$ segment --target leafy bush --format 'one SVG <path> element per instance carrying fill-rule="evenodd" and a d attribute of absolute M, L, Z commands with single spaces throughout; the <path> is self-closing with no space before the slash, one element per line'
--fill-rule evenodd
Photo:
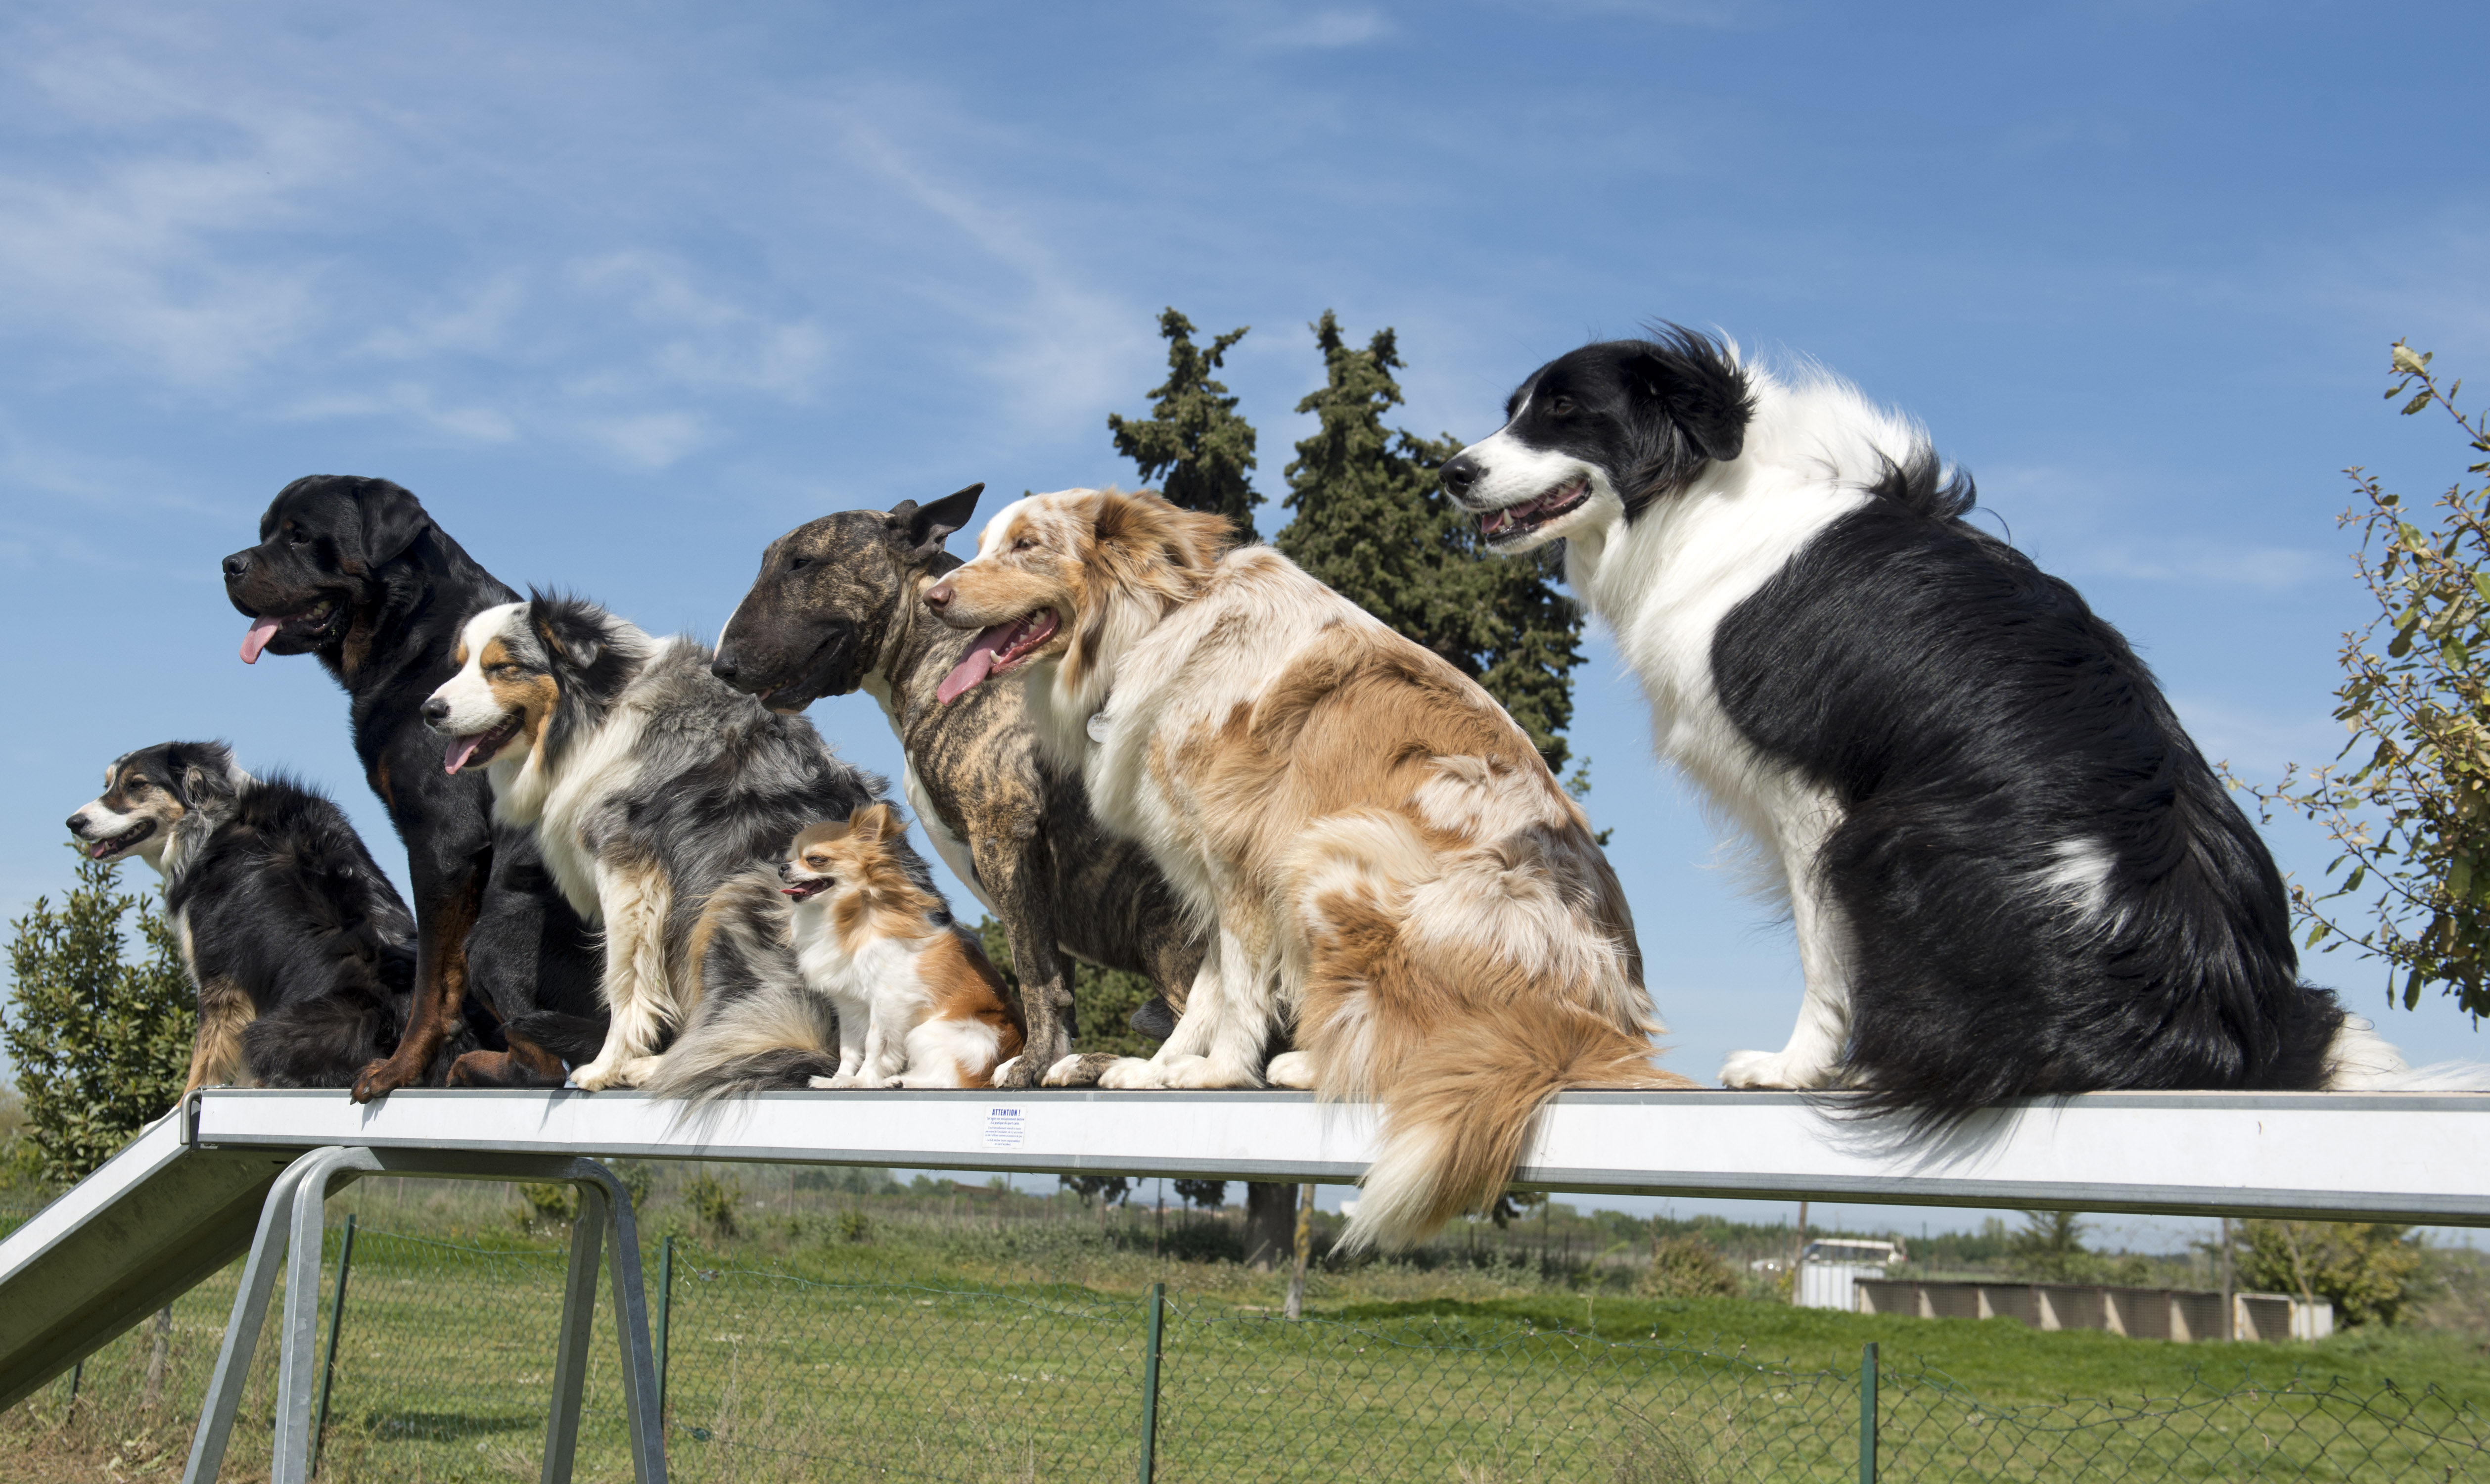
<path fill-rule="evenodd" d="M 738 1211 L 743 1193 L 739 1180 L 720 1178 L 704 1169 L 683 1186 L 683 1199 L 697 1219 L 713 1238 L 724 1239 L 738 1234 Z"/>
<path fill-rule="evenodd" d="M 840 1239 L 850 1243 L 865 1243 L 871 1239 L 872 1222 L 866 1213 L 860 1209 L 849 1208 L 838 1212 L 833 1226 Z"/>
<path fill-rule="evenodd" d="M 1739 1275 L 1711 1243 L 1695 1236 L 1674 1236 L 1657 1239 L 1652 1248 L 1652 1262 L 1636 1283 L 1636 1291 L 1646 1296 L 1669 1298 L 1716 1297 L 1737 1296 L 1743 1286 Z"/>
<path fill-rule="evenodd" d="M 524 1183 L 516 1187 L 524 1205 L 514 1215 L 515 1224 L 522 1232 L 535 1233 L 565 1227 L 576 1219 L 579 1194 L 574 1186 L 562 1182 Z"/>
<path fill-rule="evenodd" d="M 2362 628 L 2345 635 L 2339 660 L 2346 675 L 2334 715 L 2351 734 L 2335 764 L 2304 770 L 2294 764 L 2272 790 L 2231 779 L 2258 800 L 2267 819 L 2277 804 L 2318 823 L 2342 849 L 2326 871 L 2334 888 L 2321 895 L 2293 883 L 2295 912 L 2309 923 L 2307 946 L 2331 951 L 2347 942 L 2386 961 L 2407 1009 L 2416 1005 L 2424 985 L 2443 984 L 2473 1016 L 2490 1015 L 2490 487 L 2459 480 L 2424 515 L 2357 467 L 2348 471 L 2359 496 L 2338 521 L 2361 532 L 2356 569 L 2379 610 Z M 2462 383 L 2441 387 L 2423 354 L 2398 341 L 2392 348 L 2390 398 L 2409 393 L 2404 416 L 2441 407 L 2475 454 L 2490 455 L 2490 417 L 2465 417 L 2453 403 Z M 2472 476 L 2490 472 L 2487 459 L 2468 466 Z M 2347 897 L 2358 906 L 2330 908 Z"/>
<path fill-rule="evenodd" d="M 2426 1262 L 2426 1251 L 2408 1227 L 2380 1223 L 2334 1223 L 2289 1221 L 2249 1221 L 2244 1224 L 2237 1275 L 2241 1290 L 2286 1294 L 2332 1301 L 2339 1324 L 2393 1324 L 2416 1290 Z"/>
<path fill-rule="evenodd" d="M 111 1157 L 144 1126 L 174 1107 L 185 1085 L 196 1024 L 196 1000 L 170 926 L 147 895 L 120 893 L 118 865 L 78 859 L 77 883 L 55 912 L 48 897 L 39 897 L 27 915 L 14 921 L 10 955 L 15 989 L 7 1014 L 0 1014 L 0 1039 L 14 1062 L 38 1179 L 56 1185 L 73 1183 Z M 128 962 L 124 919 L 134 908 L 143 959 Z"/>

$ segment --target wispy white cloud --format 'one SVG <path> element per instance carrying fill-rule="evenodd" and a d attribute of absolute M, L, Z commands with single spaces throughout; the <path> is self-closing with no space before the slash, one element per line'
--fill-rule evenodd
<path fill-rule="evenodd" d="M 1981 471 L 1982 509 L 1973 516 L 2039 555 L 2047 568 L 2069 578 L 2100 577 L 2276 594 L 2340 575 L 2340 554 L 2258 540 L 2244 533 L 2206 533 L 2197 512 L 2215 514 L 2211 502 L 2200 498 L 2183 503 L 2178 520 L 2155 507 L 2152 480 L 2132 475 L 2053 466 L 2019 465 Z"/>
<path fill-rule="evenodd" d="M 1372 9 L 1319 11 L 1276 21 L 1253 35 L 1253 44 L 1273 49 L 1337 49 L 1358 46 L 1386 38 L 1396 29 L 1390 18 Z"/>
<path fill-rule="evenodd" d="M 2339 576 L 2340 556 L 2312 550 L 2182 538 L 2150 543 L 2109 543 L 2060 549 L 2051 565 L 2068 575 L 2093 575 L 2198 586 L 2249 589 L 2269 594 L 2289 591 L 2316 578 Z"/>

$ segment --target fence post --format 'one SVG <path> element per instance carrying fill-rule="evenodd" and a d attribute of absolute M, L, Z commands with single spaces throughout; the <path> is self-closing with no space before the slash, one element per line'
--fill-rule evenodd
<path fill-rule="evenodd" d="M 1316 1185 L 1307 1183 L 1302 1185 L 1294 1231 L 1292 1274 L 1286 1300 L 1285 1317 L 1290 1321 L 1300 1320 L 1310 1253 L 1311 1218 L 1316 1203 Z"/>
<path fill-rule="evenodd" d="M 1860 1384 L 1859 1484 L 1876 1484 L 1878 1472 L 1877 1412 L 1878 1353 L 1877 1342 L 1870 1341 L 1864 1344 Z"/>
<path fill-rule="evenodd" d="M 656 1407 L 661 1428 L 665 1417 L 673 1262 L 676 1237 L 670 1234 L 662 1242 L 659 1266 L 653 1341 L 656 1381 Z"/>
<path fill-rule="evenodd" d="M 310 1468 L 316 1473 L 325 1429 L 325 1418 L 330 1406 L 341 1326 L 342 1314 L 357 1227 L 356 1213 L 346 1214 L 333 1295 L 333 1302 L 328 1330 L 326 1359 L 311 1426 Z"/>
<path fill-rule="evenodd" d="M 1153 1283 L 1149 1289 L 1146 1346 L 1144 1360 L 1144 1380 L 1139 1469 L 1139 1484 L 1154 1484 L 1155 1446 L 1164 1305 L 1164 1283 Z"/>

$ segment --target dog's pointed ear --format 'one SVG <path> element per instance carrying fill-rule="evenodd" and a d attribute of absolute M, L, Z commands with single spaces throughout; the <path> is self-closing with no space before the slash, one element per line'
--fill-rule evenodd
<path fill-rule="evenodd" d="M 912 500 L 902 502 L 888 512 L 889 524 L 899 533 L 912 559 L 923 561 L 940 552 L 947 536 L 966 528 L 985 484 L 978 482 L 922 507 Z"/>
<path fill-rule="evenodd" d="M 1659 327 L 1623 368 L 1630 390 L 1664 413 L 1695 451 L 1710 460 L 1724 462 L 1737 458 L 1743 451 L 1744 435 L 1753 410 L 1752 386 L 1727 346 L 1707 335 L 1673 325 Z"/>
<path fill-rule="evenodd" d="M 856 812 L 851 822 L 857 838 L 868 843 L 883 843 L 904 833 L 905 827 L 894 807 L 886 802 L 876 802 Z"/>
<path fill-rule="evenodd" d="M 362 480 L 355 498 L 362 525 L 362 558 L 367 567 L 377 567 L 396 559 L 432 525 L 431 519 L 412 492 L 387 480 L 370 479 Z"/>

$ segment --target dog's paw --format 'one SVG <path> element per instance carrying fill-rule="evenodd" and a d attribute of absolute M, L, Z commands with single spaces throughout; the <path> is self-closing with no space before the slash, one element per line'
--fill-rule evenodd
<path fill-rule="evenodd" d="M 1264 1069 L 1263 1078 L 1271 1087 L 1310 1091 L 1316 1088 L 1315 1068 L 1311 1058 L 1305 1052 L 1290 1051 L 1273 1058 Z"/>
<path fill-rule="evenodd" d="M 1009 1090 L 1035 1085 L 1038 1079 L 1038 1070 L 1032 1062 L 1024 1071 L 1024 1064 L 1028 1059 L 1016 1055 L 997 1064 L 989 1075 L 989 1085 L 997 1089 Z"/>
<path fill-rule="evenodd" d="M 1155 1062 L 1133 1058 L 1118 1059 L 1100 1075 L 1097 1084 L 1101 1089 L 1117 1090 L 1152 1090 L 1167 1087 L 1164 1069 Z"/>
<path fill-rule="evenodd" d="M 375 1061 L 366 1064 L 359 1074 L 350 1094 L 353 1101 L 359 1104 L 367 1103 L 412 1081 L 391 1058 Z"/>
<path fill-rule="evenodd" d="M 807 1085 L 811 1090 L 825 1091 L 837 1090 L 840 1085 L 835 1078 L 814 1075 L 807 1078 Z"/>
<path fill-rule="evenodd" d="M 1740 1051 L 1729 1054 L 1718 1077 L 1723 1087 L 1746 1090 L 1805 1090 L 1831 1086 L 1834 1081 L 1834 1069 L 1810 1066 L 1785 1053 Z"/>
<path fill-rule="evenodd" d="M 1101 1053 L 1080 1054 L 1076 1053 L 1062 1058 L 1047 1068 L 1043 1080 L 1043 1086 L 1054 1088 L 1086 1088 L 1099 1086 L 1105 1073 L 1122 1060 L 1111 1054 Z"/>
<path fill-rule="evenodd" d="M 655 1055 L 625 1059 L 619 1062 L 609 1087 L 616 1089 L 635 1089 L 645 1086 L 655 1074 L 660 1064 L 660 1058 Z"/>
<path fill-rule="evenodd" d="M 1210 1058 L 1184 1056 L 1169 1059 L 1164 1068 L 1164 1086 L 1172 1089 L 1207 1090 L 1254 1088 L 1261 1085 L 1252 1066 L 1222 1062 Z"/>
<path fill-rule="evenodd" d="M 619 1065 L 601 1057 L 573 1070 L 570 1075 L 570 1084 L 583 1091 L 599 1091 L 618 1085 Z"/>

